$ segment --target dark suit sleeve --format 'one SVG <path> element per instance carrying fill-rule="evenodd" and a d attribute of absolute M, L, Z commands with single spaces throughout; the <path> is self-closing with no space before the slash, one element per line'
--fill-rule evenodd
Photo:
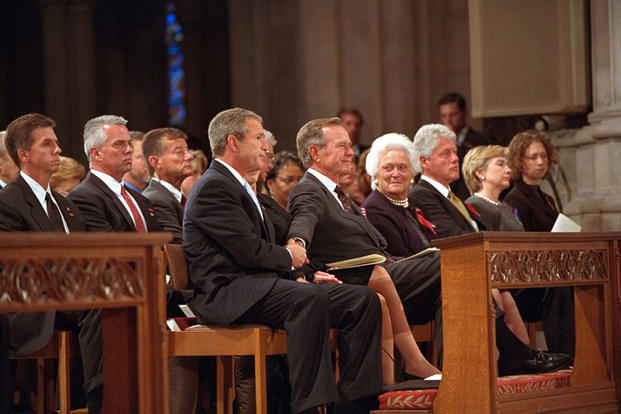
<path fill-rule="evenodd" d="M 177 212 L 173 204 L 169 203 L 157 197 L 149 198 L 153 207 L 160 226 L 161 230 L 171 232 L 173 235 L 172 243 L 182 243 L 182 226 L 177 217 Z"/>
<path fill-rule="evenodd" d="M 289 203 L 289 210 L 293 217 L 292 221 L 289 228 L 288 239 L 299 237 L 307 242 L 307 250 L 313 239 L 314 231 L 317 224 L 322 218 L 326 204 L 324 200 L 325 196 L 322 192 L 311 186 L 298 184 L 291 192 Z"/>
<path fill-rule="evenodd" d="M 469 234 L 473 232 L 472 230 L 466 230 L 459 227 L 454 220 L 446 210 L 441 200 L 438 198 L 443 196 L 438 193 L 437 195 L 430 191 L 416 191 L 412 192 L 414 204 L 422 209 L 425 218 L 436 225 L 436 233 L 435 238 L 442 238 L 464 234 Z"/>
<path fill-rule="evenodd" d="M 238 265 L 249 270 L 268 270 L 280 272 L 290 272 L 292 262 L 290 254 L 285 248 L 261 238 L 255 230 L 255 226 L 239 198 L 239 194 L 230 190 L 231 183 L 226 180 L 212 180 L 197 193 L 192 205 L 191 221 L 204 234 L 208 235 L 231 256 Z M 248 196 L 249 208 L 255 208 L 252 201 Z"/>
<path fill-rule="evenodd" d="M 0 201 L 0 231 L 28 231 L 27 225 L 22 218 L 16 206 L 8 204 L 7 197 L 3 197 Z"/>
<path fill-rule="evenodd" d="M 105 207 L 105 202 L 97 192 L 90 192 L 84 191 L 84 188 L 77 188 L 69 194 L 68 199 L 74 203 L 80 211 L 84 220 L 86 227 L 89 232 L 97 231 L 104 232 L 108 232 L 119 231 L 112 226 L 112 221 L 106 215 L 107 210 Z"/>

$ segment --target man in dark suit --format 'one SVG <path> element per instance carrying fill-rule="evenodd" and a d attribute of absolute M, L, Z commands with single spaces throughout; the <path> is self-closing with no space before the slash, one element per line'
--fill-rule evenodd
<path fill-rule="evenodd" d="M 47 116 L 34 113 L 21 116 L 10 123 L 7 129 L 6 145 L 9 153 L 21 170 L 17 178 L 0 191 L 0 231 L 55 231 L 67 233 L 85 230 L 83 218 L 73 203 L 50 189 L 49 177 L 58 170 L 61 150 L 54 130 L 55 122 Z M 101 315 L 100 310 L 51 312 L 29 314 L 20 313 L 10 315 L 11 353 L 18 356 L 35 352 L 49 343 L 55 326 L 79 331 L 79 339 L 83 363 L 84 377 L 90 412 L 99 412 L 101 405 L 101 389 L 103 382 L 102 364 Z"/>
<path fill-rule="evenodd" d="M 184 250 L 189 263 L 189 275 L 195 287 L 195 295 L 190 304 L 199 322 L 223 325 L 257 323 L 286 330 L 291 391 L 291 407 L 294 412 L 299 412 L 324 404 L 341 400 L 356 400 L 381 391 L 380 344 L 381 311 L 377 296 L 366 287 L 335 284 L 311 284 L 290 279 L 290 272 L 307 262 L 305 249 L 292 242 L 283 247 L 274 243 L 274 230 L 268 216 L 260 209 L 258 200 L 244 177 L 248 172 L 260 169 L 265 155 L 265 145 L 261 117 L 248 110 L 237 108 L 221 112 L 210 122 L 208 134 L 215 161 L 195 184 L 186 204 L 184 219 Z M 329 327 L 339 328 L 340 370 L 339 384 L 335 384 L 328 341 Z"/>
<path fill-rule="evenodd" d="M 455 143 L 455 134 L 445 126 L 437 124 L 423 125 L 414 136 L 414 144 L 422 170 L 422 177 L 409 193 L 409 200 L 423 211 L 425 218 L 435 224 L 436 236 L 440 238 L 471 233 L 479 230 L 473 218 L 479 213 L 463 204 L 450 190 L 449 184 L 457 179 L 459 175 L 457 151 Z M 553 343 L 563 343 L 562 348 L 550 347 L 551 351 L 564 353 L 573 356 L 574 341 L 573 314 L 573 306 L 569 306 L 569 315 L 563 318 L 563 324 L 544 323 L 546 336 L 563 339 Z M 558 292 L 554 300 L 544 303 L 527 303 L 526 306 L 545 307 L 544 318 L 549 317 L 558 320 L 558 315 L 564 315 L 568 305 L 566 296 L 568 292 L 565 288 L 552 289 Z M 527 359 L 519 353 L 521 341 L 514 341 L 513 335 L 505 331 L 506 327 L 497 320 L 497 331 L 503 335 L 496 340 L 501 353 L 506 349 L 505 356 L 514 351 L 517 359 Z M 546 361 L 533 361 L 529 364 L 542 364 Z"/>
<path fill-rule="evenodd" d="M 153 231 L 159 231 L 160 227 L 153 207 L 149 200 L 138 193 L 123 186 L 121 182 L 123 175 L 131 168 L 133 150 L 125 118 L 113 115 L 104 115 L 89 120 L 84 126 L 84 147 L 91 169 L 84 180 L 72 190 L 68 197 L 78 208 L 82 214 L 88 231 L 142 232 Z"/>
<path fill-rule="evenodd" d="M 152 202 L 162 230 L 171 232 L 173 236 L 173 243 L 182 243 L 183 209 L 186 201 L 181 190 L 181 184 L 186 177 L 190 176 L 193 172 L 191 162 L 194 156 L 188 151 L 187 136 L 184 132 L 174 128 L 159 128 L 147 132 L 143 140 L 142 149 L 150 173 L 153 178 L 142 194 Z"/>
<path fill-rule="evenodd" d="M 459 158 L 459 167 L 460 171 L 466 153 L 474 146 L 489 145 L 496 143 L 494 139 L 479 132 L 467 125 L 468 111 L 465 98 L 457 92 L 451 92 L 442 96 L 438 102 L 438 108 L 442 124 L 446 126 L 456 134 L 457 153 Z M 452 191 L 463 201 L 468 198 L 470 194 L 463 178 L 459 177 L 456 181 L 451 184 Z"/>

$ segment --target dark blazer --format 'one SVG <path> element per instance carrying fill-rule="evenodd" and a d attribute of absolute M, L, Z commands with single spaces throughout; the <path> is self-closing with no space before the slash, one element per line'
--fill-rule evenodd
<path fill-rule="evenodd" d="M 150 200 L 153 205 L 160 226 L 163 231 L 167 231 L 173 233 L 173 238 L 172 243 L 182 243 L 183 206 L 166 187 L 156 180 L 152 180 L 141 194 L 143 196 Z"/>
<path fill-rule="evenodd" d="M 472 148 L 476 146 L 491 145 L 495 143 L 494 139 L 479 132 L 469 127 L 468 131 L 462 144 L 457 149 L 459 160 L 459 167 L 460 175 L 459 179 L 450 185 L 453 192 L 463 201 L 467 199 L 470 195 L 470 193 L 466 185 L 461 172 L 464 158 L 467 152 Z"/>
<path fill-rule="evenodd" d="M 268 215 L 274 227 L 275 233 L 275 242 L 280 245 L 285 245 L 287 240 L 287 234 L 292 217 L 290 213 L 284 209 L 269 195 L 260 193 L 257 196 L 264 210 Z"/>
<path fill-rule="evenodd" d="M 20 175 L 0 191 L 0 231 L 54 231 L 47 215 L 31 189 L 24 179 Z M 17 313 L 9 315 L 11 338 L 11 354 L 16 356 L 28 354 L 39 350 L 49 343 L 54 330 L 55 312 L 45 312 L 43 313 Z M 84 222 L 80 212 L 73 203 L 52 190 L 54 197 L 71 233 L 85 230 Z"/>
<path fill-rule="evenodd" d="M 93 174 L 89 172 L 84 180 L 72 190 L 68 197 L 79 209 L 84 219 L 88 231 L 121 232 L 136 232 L 135 226 L 130 214 L 118 198 L 105 183 Z M 160 231 L 159 223 L 153 206 L 150 201 L 137 192 L 126 188 L 136 201 L 144 217 L 148 231 Z"/>
<path fill-rule="evenodd" d="M 511 190 L 502 201 L 509 204 L 517 209 L 519 217 L 526 231 L 543 231 L 550 232 L 553 226 L 559 213 L 557 209 L 553 198 L 547 194 L 541 191 L 538 186 L 536 189 L 521 181 L 515 182 Z"/>
<path fill-rule="evenodd" d="M 409 256 L 425 249 L 425 245 L 419 234 L 413 227 L 413 223 L 405 216 L 410 213 L 412 218 L 415 218 L 414 206 L 410 205 L 407 210 L 390 202 L 381 192 L 374 190 L 361 205 L 365 208 L 368 219 L 379 232 L 383 235 L 387 242 L 387 252 L 394 256 L 403 257 Z M 424 233 L 424 230 L 419 227 Z"/>
<path fill-rule="evenodd" d="M 415 185 L 410 191 L 408 196 L 410 203 L 421 209 L 425 218 L 436 225 L 436 238 L 443 238 L 463 234 L 468 234 L 476 231 L 469 220 L 463 216 L 447 197 L 445 197 L 429 183 L 421 179 Z"/>
<path fill-rule="evenodd" d="M 257 278 L 270 278 L 275 282 L 279 276 L 288 277 L 292 263 L 289 252 L 275 243 L 274 229 L 266 213 L 262 220 L 251 197 L 225 166 L 215 160 L 195 184 L 185 207 L 184 222 L 184 251 L 189 264 L 189 274 L 195 288 L 195 295 L 189 304 L 200 322 L 227 325 L 232 323 L 269 292 L 274 283 L 254 283 Z"/>
<path fill-rule="evenodd" d="M 307 171 L 304 176 L 292 190 L 289 197 L 289 210 L 293 217 L 287 239 L 297 237 L 307 241 L 307 254 L 310 259 L 326 263 L 372 254 L 385 254 L 386 240 L 378 231 L 365 217 L 353 214 L 344 210 L 326 187 L 314 176 Z"/>

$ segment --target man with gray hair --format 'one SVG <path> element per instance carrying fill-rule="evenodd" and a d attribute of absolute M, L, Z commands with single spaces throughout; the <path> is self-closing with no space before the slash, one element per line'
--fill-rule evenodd
<path fill-rule="evenodd" d="M 104 115 L 89 120 L 84 127 L 84 150 L 89 161 L 91 170 L 83 181 L 67 197 L 76 204 L 83 216 L 88 231 L 125 231 L 136 232 L 159 231 L 160 227 L 153 207 L 149 200 L 132 190 L 120 184 L 124 174 L 131 168 L 133 149 L 129 132 L 126 126 L 127 121 L 123 117 L 112 115 Z"/>
<path fill-rule="evenodd" d="M 275 243 L 274 229 L 268 215 L 264 213 L 250 185 L 244 178 L 248 173 L 261 169 L 266 149 L 261 117 L 247 109 L 235 108 L 220 112 L 210 121 L 208 133 L 214 159 L 209 168 L 194 185 L 185 207 L 183 230 L 185 255 L 189 265 L 189 275 L 195 287 L 195 295 L 189 304 L 200 323 L 212 323 L 224 326 L 251 323 L 263 324 L 286 331 L 291 391 L 290 406 L 295 413 L 340 400 L 355 400 L 379 393 L 381 389 L 380 348 L 381 311 L 378 297 L 366 287 L 337 284 L 311 284 L 294 278 L 291 272 L 307 263 L 306 250 L 292 241 L 283 247 Z M 328 340 L 330 327 L 339 329 L 338 337 L 340 374 L 338 386 L 334 377 Z"/>
<path fill-rule="evenodd" d="M 417 132 L 414 138 L 414 145 L 422 171 L 421 180 L 410 190 L 409 197 L 412 202 L 422 210 L 425 217 L 436 225 L 436 237 L 440 238 L 475 232 L 478 228 L 468 209 L 456 195 L 450 190 L 450 184 L 459 178 L 459 161 L 457 150 L 455 133 L 445 126 L 440 124 L 429 124 L 421 127 Z"/>
<path fill-rule="evenodd" d="M 15 179 L 19 173 L 19 169 L 9 155 L 5 143 L 6 131 L 0 131 L 0 189 L 4 187 L 9 183 Z"/>

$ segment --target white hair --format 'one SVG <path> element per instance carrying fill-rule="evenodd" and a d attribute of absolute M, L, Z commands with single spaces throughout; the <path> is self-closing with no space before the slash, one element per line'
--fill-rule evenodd
<path fill-rule="evenodd" d="M 264 136 L 265 142 L 273 147 L 275 147 L 276 146 L 278 142 L 275 137 L 270 131 L 266 130 L 264 130 Z"/>
<path fill-rule="evenodd" d="M 126 125 L 128 121 L 121 116 L 113 115 L 101 115 L 86 122 L 83 135 L 84 141 L 84 151 L 90 163 L 92 161 L 90 153 L 90 149 L 94 147 L 102 147 L 105 143 L 107 139 L 107 132 L 103 127 L 106 125 Z"/>
<path fill-rule="evenodd" d="M 421 126 L 414 137 L 413 142 L 417 158 L 422 155 L 425 158 L 429 158 L 437 146 L 440 138 L 449 139 L 456 143 L 456 134 L 447 127 L 441 124 L 429 124 Z"/>
<path fill-rule="evenodd" d="M 405 152 L 410 163 L 410 167 L 413 177 L 420 169 L 413 143 L 406 135 L 398 133 L 388 133 L 377 138 L 373 142 L 366 159 L 366 170 L 372 179 L 371 186 L 374 191 L 376 187 L 374 179 L 378 171 L 380 159 L 388 150 L 401 150 Z"/>

